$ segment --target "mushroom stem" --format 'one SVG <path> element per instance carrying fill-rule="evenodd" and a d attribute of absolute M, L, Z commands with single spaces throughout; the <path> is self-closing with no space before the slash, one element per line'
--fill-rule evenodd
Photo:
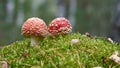
<path fill-rule="evenodd" d="M 31 46 L 38 46 L 38 39 L 35 37 L 31 36 Z"/>

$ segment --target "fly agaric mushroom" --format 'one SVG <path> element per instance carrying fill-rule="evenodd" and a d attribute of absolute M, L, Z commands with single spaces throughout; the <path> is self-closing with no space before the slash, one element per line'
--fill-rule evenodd
<path fill-rule="evenodd" d="M 49 34 L 53 36 L 57 36 L 61 34 L 67 34 L 71 32 L 72 32 L 72 28 L 70 22 L 66 19 L 62 17 L 54 19 L 50 24 L 49 23 L 48 30 Z"/>
<path fill-rule="evenodd" d="M 22 31 L 21 29 L 23 35 L 31 38 L 31 45 L 33 46 L 34 45 L 38 45 L 38 39 L 40 38 L 44 38 L 47 34 L 48 33 L 46 24 L 45 23 L 43 20 L 36 17 L 31 17 L 33 18 L 28 18 L 30 19 L 26 20 L 22 27 Z"/>

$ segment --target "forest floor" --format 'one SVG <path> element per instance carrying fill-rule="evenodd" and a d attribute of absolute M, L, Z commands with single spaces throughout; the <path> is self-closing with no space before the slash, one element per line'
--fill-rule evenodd
<path fill-rule="evenodd" d="M 106 38 L 100 37 L 94 37 L 88 34 L 84 35 L 83 35 L 79 33 L 72 33 L 74 34 L 62 35 L 61 35 L 57 37 L 49 37 L 49 36 L 43 39 L 44 40 L 39 40 L 39 46 L 30 46 L 30 39 L 25 39 L 21 41 L 17 41 L 11 44 L 0 49 L 0 62 L 2 61 L 6 61 L 10 66 L 12 68 L 91 68 L 99 66 L 105 68 L 120 68 L 120 65 L 111 60 L 110 57 L 115 51 L 118 51 L 119 55 L 120 53 L 120 44 L 112 42 L 112 40 Z"/>

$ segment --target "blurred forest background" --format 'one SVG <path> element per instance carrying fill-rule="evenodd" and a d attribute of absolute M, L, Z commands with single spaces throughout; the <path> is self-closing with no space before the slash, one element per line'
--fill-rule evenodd
<path fill-rule="evenodd" d="M 35 16 L 33 17 L 38 17 L 44 19 L 44 20 L 48 26 L 48 23 L 52 21 L 54 18 L 59 17 L 65 17 L 70 20 L 71 23 L 73 27 L 73 32 L 79 32 L 83 34 L 83 33 L 88 32 L 92 35 L 97 36 L 107 37 L 110 36 L 112 27 L 111 25 L 113 24 L 114 19 L 116 12 L 115 14 L 116 8 L 117 0 L 0 0 L 0 45 L 6 45 L 13 42 L 18 40 L 22 40 L 24 38 L 21 34 L 21 27 L 25 20 L 29 18 Z"/>

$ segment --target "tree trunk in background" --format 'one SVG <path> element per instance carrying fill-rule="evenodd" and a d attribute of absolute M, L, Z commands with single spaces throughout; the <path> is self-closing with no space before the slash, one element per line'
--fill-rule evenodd
<path fill-rule="evenodd" d="M 69 7 L 70 5 L 69 9 L 70 7 L 69 12 L 69 17 L 68 17 L 71 23 L 71 24 L 73 28 L 75 25 L 75 21 L 76 23 L 75 18 L 75 14 L 77 6 L 77 0 L 70 0 L 69 4 L 70 3 Z M 72 28 L 73 30 L 74 32 L 74 29 Z"/>
<path fill-rule="evenodd" d="M 7 11 L 6 6 L 7 8 L 6 4 L 7 6 L 7 0 L 2 0 L 2 9 L 4 10 L 0 10 L 3 12 L 3 16 L 2 19 L 5 20 L 6 16 L 6 11 L 7 13 L 6 9 Z"/>
<path fill-rule="evenodd" d="M 65 9 L 65 4 L 64 0 L 57 0 L 57 6 L 56 17 L 65 17 L 66 11 L 65 12 L 66 7 Z"/>
<path fill-rule="evenodd" d="M 39 11 L 39 6 L 42 6 L 40 5 L 45 4 L 46 0 L 32 0 L 31 5 L 31 9 L 33 16 L 37 16 L 39 14 L 37 14 Z"/>
<path fill-rule="evenodd" d="M 8 0 L 6 5 L 7 9 L 6 7 L 7 12 L 5 13 L 6 15 L 5 14 L 6 18 L 6 22 L 8 23 L 10 23 L 14 22 L 13 19 L 14 9 L 15 5 L 13 0 Z"/>
<path fill-rule="evenodd" d="M 115 11 L 115 15 L 112 22 L 113 22 L 112 25 L 111 37 L 114 41 L 119 42 L 120 42 L 120 0 L 117 0 L 116 8 Z"/>
<path fill-rule="evenodd" d="M 24 8 L 24 2 L 26 1 L 22 0 L 17 1 L 19 2 L 18 5 L 19 3 L 19 7 L 17 8 L 19 8 L 17 12 L 17 15 L 16 26 L 18 26 L 18 27 L 22 25 L 24 21 L 24 11 L 23 6 Z"/>

